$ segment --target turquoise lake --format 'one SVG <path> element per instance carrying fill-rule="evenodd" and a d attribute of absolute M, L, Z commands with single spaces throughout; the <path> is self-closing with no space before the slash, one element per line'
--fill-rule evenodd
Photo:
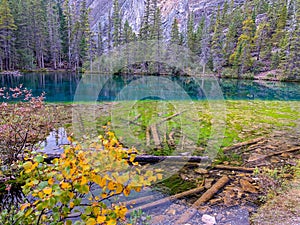
<path fill-rule="evenodd" d="M 120 99 L 119 95 L 125 90 L 129 93 L 127 89 L 137 89 L 132 95 L 121 99 L 131 100 L 137 98 L 134 94 L 141 91 L 149 88 L 148 84 L 144 80 L 146 76 L 138 75 L 128 75 L 124 76 L 116 75 L 85 75 L 73 73 L 27 73 L 20 77 L 16 77 L 4 75 L 0 76 L 0 87 L 15 87 L 21 84 L 25 87 L 32 90 L 33 94 L 36 96 L 46 91 L 46 102 L 73 102 L 78 86 L 81 83 L 83 75 L 85 80 L 84 85 L 87 90 L 87 94 L 91 91 L 98 93 L 98 101 L 112 101 Z M 203 81 L 205 85 L 217 86 L 221 90 L 222 96 L 217 96 L 221 98 L 237 100 L 249 100 L 253 99 L 262 100 L 300 100 L 300 83 L 281 82 L 271 81 L 244 80 L 224 79 L 213 79 L 212 84 L 211 81 L 207 82 L 203 78 L 184 77 L 165 76 L 161 77 L 152 77 L 152 81 L 156 83 L 150 88 L 157 90 L 162 89 L 168 100 L 184 100 L 188 99 L 197 100 L 202 100 L 206 99 L 206 94 L 203 90 Z M 173 86 L 178 88 L 185 93 L 184 97 L 178 97 L 178 91 L 173 89 Z M 147 99 L 164 99 L 160 96 L 148 95 Z M 94 87 L 95 80 L 102 82 L 100 90 L 96 90 L 100 86 Z M 162 80 L 170 84 L 168 89 L 163 84 Z M 86 82 L 89 76 L 91 77 L 90 82 Z"/>

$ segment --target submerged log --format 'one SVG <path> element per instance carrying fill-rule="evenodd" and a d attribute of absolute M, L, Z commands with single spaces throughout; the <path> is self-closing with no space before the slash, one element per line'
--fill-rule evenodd
<path fill-rule="evenodd" d="M 150 126 L 150 128 L 154 142 L 155 146 L 157 149 L 161 149 L 162 145 L 161 147 L 161 143 L 157 129 L 157 126 L 154 124 Z"/>
<path fill-rule="evenodd" d="M 180 115 L 186 111 L 188 110 L 184 110 L 184 111 L 176 113 L 163 119 L 157 123 L 159 125 L 167 121 L 171 120 L 171 119 Z"/>
<path fill-rule="evenodd" d="M 132 209 L 128 210 L 127 214 L 129 214 L 133 211 L 137 209 L 145 210 L 146 209 L 152 208 L 154 207 L 165 203 L 171 201 L 188 196 L 194 194 L 196 194 L 204 190 L 204 187 L 199 187 L 180 193 L 176 194 L 172 196 L 161 199 L 144 205 L 140 206 L 135 209 Z"/>
<path fill-rule="evenodd" d="M 221 178 L 209 189 L 195 202 L 189 210 L 184 213 L 180 219 L 175 222 L 176 225 L 181 225 L 187 223 L 196 213 L 199 206 L 204 203 L 211 199 L 215 194 L 229 182 L 229 180 L 228 176 L 224 176 Z"/>

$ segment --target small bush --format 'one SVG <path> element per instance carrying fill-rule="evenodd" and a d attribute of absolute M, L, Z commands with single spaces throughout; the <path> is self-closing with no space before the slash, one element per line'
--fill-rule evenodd
<path fill-rule="evenodd" d="M 238 74 L 236 70 L 231 68 L 224 68 L 221 74 L 223 78 L 238 78 Z"/>
<path fill-rule="evenodd" d="M 40 155 L 33 156 L 27 159 L 22 166 L 24 170 L 22 173 L 30 175 L 23 188 L 24 192 L 27 196 L 33 196 L 34 199 L 25 203 L 20 207 L 22 215 L 19 219 L 20 224 L 73 224 L 69 216 L 77 214 L 79 219 L 86 224 L 115 224 L 119 221 L 124 221 L 127 210 L 126 205 L 109 202 L 115 197 L 121 195 L 128 196 L 132 190 L 139 191 L 145 186 L 149 186 L 153 182 L 163 178 L 157 169 L 157 171 L 147 170 L 143 171 L 138 164 L 134 162 L 135 154 L 131 154 L 135 149 L 125 150 L 112 132 L 106 131 L 106 137 L 101 136 L 96 140 L 84 145 L 84 147 L 78 143 L 72 142 L 71 146 L 67 147 L 59 159 L 52 160 L 52 166 L 44 162 L 44 157 Z"/>
<path fill-rule="evenodd" d="M 31 91 L 21 87 L 7 89 L 5 88 L 0 88 L 0 100 L 3 100 L 0 106 L 0 156 L 3 161 L 3 163 L 8 165 L 17 160 L 18 157 L 22 157 L 25 149 L 29 150 L 33 150 L 36 143 L 39 141 L 43 140 L 54 127 L 55 123 L 55 114 L 57 117 L 57 111 L 52 108 L 46 106 L 44 102 L 45 94 L 35 97 L 32 95 Z"/>

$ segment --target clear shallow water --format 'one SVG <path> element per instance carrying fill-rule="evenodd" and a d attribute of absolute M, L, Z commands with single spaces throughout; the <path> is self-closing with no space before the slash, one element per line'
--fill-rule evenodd
<path fill-rule="evenodd" d="M 32 90 L 34 95 L 40 95 L 43 91 L 47 93 L 46 98 L 46 102 L 72 102 L 79 84 L 84 83 L 86 96 L 90 93 L 99 93 L 98 98 L 99 101 L 111 101 L 123 99 L 132 100 L 141 99 L 135 94 L 145 91 L 151 85 L 151 89 L 155 90 L 154 94 L 145 93 L 148 99 L 164 99 L 164 97 L 169 100 L 205 100 L 208 93 L 213 94 L 216 90 L 220 88 L 222 96 L 218 94 L 216 98 L 239 100 L 259 99 L 260 100 L 300 100 L 300 83 L 277 82 L 269 81 L 236 80 L 230 79 L 206 79 L 187 77 L 173 77 L 169 76 L 144 78 L 146 76 L 132 75 L 121 76 L 113 75 L 92 75 L 89 79 L 89 75 L 85 75 L 84 82 L 80 82 L 83 75 L 74 73 L 28 73 L 20 77 L 16 77 L 4 75 L 0 76 L 0 87 L 15 87 L 21 84 L 25 87 Z M 161 90 L 163 91 L 163 97 L 155 95 Z M 149 85 L 149 78 L 152 83 Z M 124 93 L 127 94 L 124 98 Z"/>

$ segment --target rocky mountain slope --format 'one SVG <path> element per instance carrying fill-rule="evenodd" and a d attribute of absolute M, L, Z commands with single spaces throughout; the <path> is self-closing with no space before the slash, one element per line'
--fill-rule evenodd
<path fill-rule="evenodd" d="M 222 7 L 222 6 L 226 0 L 158 0 L 158 4 L 161 10 L 164 35 L 168 38 L 174 18 L 177 18 L 179 23 L 180 29 L 181 31 L 185 31 L 189 12 L 195 12 L 195 22 L 197 23 L 201 18 L 204 15 L 210 16 L 212 13 L 218 9 L 218 6 Z M 138 31 L 143 17 L 145 1 L 143 0 L 119 0 L 119 4 L 121 9 L 122 21 L 128 20 L 130 25 L 133 27 L 134 31 Z M 104 27 L 108 24 L 108 17 L 109 13 L 112 13 L 112 8 L 113 0 L 88 0 L 87 3 L 88 6 L 91 10 L 91 23 L 93 30 L 97 30 L 97 25 L 100 21 Z M 233 2 L 237 5 L 241 4 L 246 0 L 236 0 Z M 73 0 L 76 1 L 81 1 L 79 0 Z"/>

